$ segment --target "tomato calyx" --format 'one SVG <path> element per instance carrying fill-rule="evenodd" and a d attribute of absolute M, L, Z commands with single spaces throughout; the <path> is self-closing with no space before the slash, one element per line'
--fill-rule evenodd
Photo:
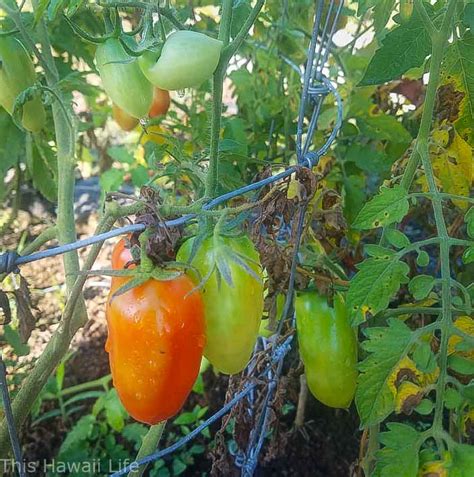
<path fill-rule="evenodd" d="M 130 56 L 135 57 L 141 59 L 144 57 L 149 60 L 154 59 L 154 61 L 152 64 L 157 61 L 161 54 L 163 46 L 163 42 L 159 41 L 154 38 L 147 40 L 139 46 L 133 37 L 126 33 L 124 33 L 119 36 L 119 40 L 122 45 L 124 49 Z"/>
<path fill-rule="evenodd" d="M 99 270 L 100 274 L 113 277 L 130 278 L 112 293 L 112 298 L 119 296 L 134 288 L 138 287 L 150 280 L 165 281 L 169 281 L 174 280 L 183 274 L 190 266 L 176 261 L 169 261 L 157 266 L 149 256 L 147 251 L 152 233 L 151 229 L 148 229 L 139 236 L 139 248 L 135 245 L 131 246 L 130 250 L 131 260 L 125 264 L 123 269 L 115 269 Z"/>

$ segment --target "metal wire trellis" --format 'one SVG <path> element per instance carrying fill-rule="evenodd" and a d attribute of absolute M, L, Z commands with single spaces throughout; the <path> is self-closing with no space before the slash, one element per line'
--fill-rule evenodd
<path fill-rule="evenodd" d="M 332 39 L 343 3 L 332 0 L 318 0 L 306 67 L 303 76 L 303 85 L 297 127 L 296 147 L 297 151 L 297 165 L 291 166 L 280 173 L 240 188 L 213 199 L 202 206 L 202 210 L 209 210 L 233 198 L 259 189 L 288 177 L 297 171 L 299 167 L 311 168 L 317 164 L 320 157 L 326 153 L 333 142 L 342 124 L 342 101 L 336 88 L 323 74 L 323 69 L 328 59 Z M 147 456 L 112 474 L 111 477 L 118 477 L 126 474 L 140 465 L 155 461 L 172 453 L 189 442 L 206 428 L 226 414 L 240 401 L 253 393 L 256 387 L 264 383 L 266 390 L 256 425 L 251 431 L 246 451 L 235 454 L 235 464 L 241 468 L 242 477 L 249 477 L 254 474 L 258 461 L 258 457 L 264 443 L 268 423 L 271 404 L 283 366 L 283 360 L 290 348 L 293 336 L 289 335 L 283 342 L 275 337 L 268 349 L 269 353 L 268 364 L 260 373 L 216 413 L 175 444 Z M 13 250 L 0 254 L 0 273 L 19 272 L 18 266 L 27 263 L 79 249 L 121 235 L 145 230 L 145 224 L 135 224 L 122 227 L 85 239 L 22 256 Z M 289 283 L 284 307 L 278 326 L 277 337 L 281 332 L 284 323 L 290 316 L 292 328 L 295 325 L 292 310 L 296 267 L 303 228 L 306 205 L 303 201 L 299 206 L 297 218 L 293 224 L 296 230 Z M 328 93 L 333 93 L 336 103 L 337 117 L 332 131 L 324 145 L 314 151 L 310 150 L 324 99 Z M 16 430 L 13 419 L 7 420 L 14 456 L 20 476 L 25 475 L 22 471 L 22 458 Z M 198 214 L 189 214 L 172 220 L 164 221 L 159 225 L 170 227 L 182 225 L 196 219 Z M 5 410 L 12 410 L 5 379 L 2 379 L 2 397 Z M 308 105 L 312 104 L 312 112 L 307 127 L 305 127 Z M 255 365 L 251 360 L 248 370 Z M 256 416 L 257 410 L 248 409 Z M 254 405 L 253 399 L 249 399 L 249 405 Z M 1 373 L 5 377 L 4 365 Z"/>

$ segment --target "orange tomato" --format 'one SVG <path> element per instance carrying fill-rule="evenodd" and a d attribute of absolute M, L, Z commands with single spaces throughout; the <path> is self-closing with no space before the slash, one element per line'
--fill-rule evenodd
<path fill-rule="evenodd" d="M 149 111 L 149 117 L 152 118 L 161 115 L 165 115 L 169 109 L 170 103 L 170 96 L 168 90 L 163 90 L 155 86 L 153 94 L 153 100 L 152 105 Z"/>
<path fill-rule="evenodd" d="M 115 246 L 112 252 L 111 261 L 112 269 L 117 270 L 124 269 L 126 264 L 132 261 L 133 259 L 130 249 L 126 247 L 126 239 L 121 239 Z M 112 277 L 112 288 L 117 289 L 129 279 L 126 277 Z M 132 265 L 127 268 L 134 268 L 134 265 Z M 130 239 L 130 236 L 127 236 L 128 240 Z"/>
<path fill-rule="evenodd" d="M 161 281 L 152 279 L 116 297 L 111 296 L 122 283 L 122 279 L 113 280 L 106 310 L 108 329 L 108 336 L 106 345 L 114 384 L 121 401 L 131 416 L 141 422 L 152 425 L 173 416 L 180 410 L 189 394 L 198 375 L 205 342 L 204 308 L 199 291 L 190 292 L 196 287 L 191 280 L 184 274 L 173 280 Z M 129 260 L 123 239 L 116 245 L 112 258 L 112 267 L 121 267 Z"/>
<path fill-rule="evenodd" d="M 138 119 L 131 116 L 123 110 L 117 105 L 113 104 L 113 118 L 118 125 L 125 131 L 130 131 L 134 129 L 138 125 L 139 121 Z"/>

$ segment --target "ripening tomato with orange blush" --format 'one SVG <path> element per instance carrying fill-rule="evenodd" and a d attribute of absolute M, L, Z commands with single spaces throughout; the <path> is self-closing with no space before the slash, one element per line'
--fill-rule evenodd
<path fill-rule="evenodd" d="M 106 308 L 108 331 L 106 347 L 108 354 L 114 385 L 122 403 L 131 416 L 141 422 L 153 425 L 169 418 L 178 413 L 192 389 L 199 372 L 205 341 L 204 307 L 201 296 L 190 278 L 183 274 L 171 280 L 160 280 L 152 279 L 119 295 L 113 296 L 116 291 L 131 278 L 113 278 Z M 116 246 L 112 255 L 112 268 L 121 269 L 132 258 L 123 238 Z"/>

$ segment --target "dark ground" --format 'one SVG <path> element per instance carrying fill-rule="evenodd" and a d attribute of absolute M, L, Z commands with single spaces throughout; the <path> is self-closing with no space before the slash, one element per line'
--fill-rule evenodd
<path fill-rule="evenodd" d="M 295 431 L 294 424 L 295 414 L 294 410 L 284 416 L 280 416 L 277 428 L 273 427 L 275 437 L 265 444 L 256 476 L 347 477 L 356 475 L 354 468 L 357 459 L 360 434 L 355 409 L 348 412 L 326 408 L 309 395 L 306 408 L 304 427 Z M 84 290 L 90 319 L 86 326 L 76 336 L 73 343 L 73 356 L 66 364 L 65 387 L 96 379 L 110 372 L 104 346 L 106 335 L 105 315 L 104 310 L 108 284 L 107 277 L 90 277 Z M 39 308 L 35 313 L 37 325 L 28 343 L 31 350 L 29 357 L 20 358 L 22 370 L 27 370 L 31 360 L 38 357 L 57 325 L 63 300 L 62 287 L 62 266 L 60 258 L 52 258 L 22 266 L 22 273 L 30 284 L 34 303 Z M 53 459 L 67 432 L 67 428 L 60 418 L 53 418 L 34 426 L 26 425 L 21 432 L 25 460 Z M 205 395 L 189 398 L 186 408 L 190 409 L 197 403 L 209 406 L 208 416 L 221 407 L 225 399 L 228 378 L 214 375 L 210 369 L 204 375 Z M 0 250 L 15 248 L 22 231 L 28 230 L 27 242 L 41 231 L 44 225 L 37 222 L 29 213 L 21 212 L 11 231 L 0 238 Z M 206 454 L 206 458 L 200 458 L 193 467 L 189 467 L 182 475 L 191 477 L 209 475 L 212 464 L 210 456 Z M 291 403 L 296 407 L 299 388 L 299 379 L 287 379 L 286 403 Z M 111 246 L 111 241 L 103 250 L 94 268 L 106 268 Z M 227 455 L 229 466 L 226 470 L 219 470 L 214 474 L 229 477 L 240 474 Z M 95 222 L 93 215 L 80 229 L 80 234 L 89 235 L 93 233 Z M 212 436 L 220 428 L 219 424 L 210 429 Z M 2 350 L 14 358 L 8 350 L 8 346 L 3 343 Z M 47 404 L 41 411 L 45 412 L 49 409 Z"/>

